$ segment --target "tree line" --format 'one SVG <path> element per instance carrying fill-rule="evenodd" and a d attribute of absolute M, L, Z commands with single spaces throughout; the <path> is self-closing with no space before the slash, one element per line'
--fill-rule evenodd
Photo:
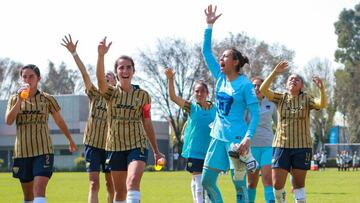
<path fill-rule="evenodd" d="M 344 10 L 340 13 L 338 21 L 334 23 L 336 33 L 338 37 L 338 48 L 335 53 L 335 60 L 344 66 L 335 70 L 334 65 L 327 59 L 314 58 L 304 67 L 300 73 L 304 78 L 306 85 L 305 91 L 310 92 L 314 95 L 318 95 L 318 89 L 311 83 L 313 75 L 318 75 L 323 79 L 329 100 L 328 108 L 320 111 L 313 111 L 311 115 L 311 122 L 315 146 L 329 142 L 330 129 L 333 125 L 335 113 L 340 112 L 348 124 L 351 137 L 350 142 L 360 142 L 360 89 L 358 81 L 360 81 L 360 3 L 354 9 Z M 210 91 L 214 92 L 215 83 L 208 70 L 201 54 L 201 43 L 191 43 L 181 38 L 165 38 L 157 40 L 155 47 L 145 50 L 139 50 L 135 57 L 137 74 L 135 80 L 141 87 L 149 91 L 152 97 L 153 111 L 158 117 L 168 121 L 173 130 L 171 139 L 174 147 L 181 153 L 181 133 L 186 117 L 180 108 L 170 102 L 167 89 L 168 85 L 163 71 L 164 67 L 172 67 L 176 72 L 175 85 L 177 94 L 185 99 L 191 99 L 193 83 L 198 80 L 204 80 L 210 87 Z M 290 67 L 288 74 L 278 78 L 273 85 L 274 89 L 284 89 L 287 76 L 293 71 L 300 69 L 293 64 L 295 52 L 281 44 L 270 44 L 241 33 L 230 33 L 224 38 L 213 42 L 214 54 L 219 57 L 224 50 L 230 47 L 238 49 L 250 59 L 250 65 L 246 65 L 242 71 L 250 78 L 256 76 L 265 77 L 281 59 L 289 61 Z M 64 62 L 57 66 L 50 61 L 47 68 L 48 72 L 42 76 L 41 89 L 53 95 L 79 93 L 84 92 L 83 84 L 80 73 L 74 68 L 69 68 Z M 15 92 L 19 84 L 19 69 L 23 64 L 7 58 L 0 58 L 0 98 L 5 99 Z M 87 65 L 90 75 L 95 76 L 94 65 Z"/>

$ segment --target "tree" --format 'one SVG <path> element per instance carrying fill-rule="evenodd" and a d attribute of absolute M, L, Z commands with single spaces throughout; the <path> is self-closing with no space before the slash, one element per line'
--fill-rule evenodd
<path fill-rule="evenodd" d="M 19 75 L 20 77 L 19 71 L 22 66 L 23 66 L 21 63 L 13 61 L 8 58 L 2 59 L 1 57 L 0 60 L 0 98 L 4 99 L 8 99 L 11 94 L 14 94 L 19 86 Z"/>
<path fill-rule="evenodd" d="M 154 107 L 158 111 L 154 111 L 160 116 L 169 122 L 174 132 L 175 137 L 174 142 L 174 147 L 178 148 L 180 154 L 182 146 L 181 137 L 181 132 L 185 120 L 183 116 L 182 110 L 172 103 L 170 101 L 168 93 L 168 82 L 163 71 L 165 67 L 172 67 L 176 73 L 175 78 L 175 84 L 177 95 L 187 100 L 190 99 L 192 92 L 192 87 L 195 81 L 196 80 L 204 78 L 205 65 L 201 55 L 200 48 L 199 46 L 189 44 L 184 39 L 172 39 L 168 38 L 163 40 L 158 40 L 154 50 L 141 51 L 138 58 L 140 65 L 141 72 L 137 78 L 137 80 L 141 82 L 140 86 L 148 90 L 150 93 Z"/>
<path fill-rule="evenodd" d="M 53 95 L 64 94 L 70 94 L 74 93 L 75 89 L 75 82 L 78 78 L 79 76 L 76 72 L 75 70 L 68 70 L 65 63 L 61 63 L 57 70 L 54 64 L 54 63 L 50 61 L 49 64 L 48 69 L 49 69 L 48 73 L 44 78 L 43 76 L 43 81 L 41 82 L 42 88 L 43 91 Z"/>
<path fill-rule="evenodd" d="M 354 9 L 345 9 L 340 13 L 338 21 L 334 23 L 335 28 L 335 32 L 338 36 L 338 48 L 335 53 L 336 60 L 344 65 L 344 68 L 336 71 L 335 76 L 336 83 L 335 94 L 336 101 L 339 105 L 339 111 L 343 114 L 347 121 L 352 141 L 355 142 L 360 142 L 360 90 L 359 85 L 355 82 L 360 80 L 360 4 L 356 4 Z"/>
<path fill-rule="evenodd" d="M 323 144 L 329 142 L 330 129 L 333 125 L 334 117 L 336 112 L 337 106 L 334 99 L 334 88 L 331 83 L 334 78 L 334 74 L 332 69 L 332 65 L 330 61 L 326 59 L 322 60 L 318 58 L 315 58 L 308 63 L 304 70 L 305 74 L 304 79 L 306 83 L 306 90 L 315 96 L 319 96 L 319 90 L 317 86 L 312 82 L 312 77 L 315 75 L 319 76 L 322 80 L 326 90 L 326 94 L 328 98 L 328 107 L 325 109 L 317 111 L 312 111 L 310 116 L 311 122 L 311 127 L 314 133 L 315 138 L 314 145 L 314 149 L 316 149 L 323 146 Z"/>
<path fill-rule="evenodd" d="M 245 55 L 249 58 L 250 64 L 245 66 L 243 72 L 250 78 L 255 76 L 259 76 L 265 78 L 272 71 L 276 64 L 283 60 L 287 60 L 289 63 L 291 65 L 293 61 L 295 53 L 284 46 L 278 44 L 270 45 L 263 41 L 259 41 L 254 38 L 252 38 L 243 33 L 233 34 L 235 33 L 229 33 L 229 36 L 217 43 L 213 43 L 214 45 L 214 54 L 218 56 L 224 51 L 230 47 L 234 47 Z M 280 76 L 274 81 L 273 85 L 275 88 L 284 87 L 284 83 L 293 67 L 291 66 L 289 68 L 289 72 Z"/>

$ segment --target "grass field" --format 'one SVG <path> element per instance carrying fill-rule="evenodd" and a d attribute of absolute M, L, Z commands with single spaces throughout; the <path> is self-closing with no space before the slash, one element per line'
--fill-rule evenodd
<path fill-rule="evenodd" d="M 312 203 L 360 203 L 360 171 L 356 172 L 349 171 L 339 172 L 334 169 L 331 169 L 324 172 L 312 171 L 308 173 L 306 185 L 307 202 Z M 190 180 L 190 175 L 186 172 L 183 171 L 179 172 L 146 172 L 142 180 L 141 189 L 142 202 L 149 203 L 191 203 Z M 50 181 L 47 190 L 47 198 L 49 203 L 83 203 L 87 202 L 88 185 L 88 178 L 86 173 L 69 172 L 65 173 L 56 172 Z M 20 185 L 17 179 L 12 178 L 10 173 L 0 173 L 0 188 L 1 202 L 11 203 L 16 202 L 22 202 L 22 193 Z M 225 203 L 231 203 L 235 202 L 235 193 L 229 175 L 221 175 L 219 179 L 219 184 Z M 263 203 L 263 191 L 261 182 L 258 189 L 256 202 Z M 104 186 L 102 185 L 99 196 L 100 196 L 100 202 L 105 203 L 106 197 Z M 286 188 L 287 194 L 287 202 L 292 202 L 293 195 L 290 191 L 290 187 L 288 184 Z"/>

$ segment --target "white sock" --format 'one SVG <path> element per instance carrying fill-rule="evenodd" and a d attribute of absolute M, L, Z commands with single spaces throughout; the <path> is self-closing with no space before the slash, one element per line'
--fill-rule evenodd
<path fill-rule="evenodd" d="M 46 203 L 47 202 L 45 197 L 35 197 L 33 203 Z"/>
<path fill-rule="evenodd" d="M 191 185 L 191 189 L 193 200 L 194 203 L 196 203 L 196 194 L 195 190 L 196 188 L 196 184 L 194 178 L 192 177 Z"/>
<path fill-rule="evenodd" d="M 201 183 L 201 180 L 202 174 L 198 174 L 193 176 L 195 181 L 195 186 L 196 202 L 199 203 L 203 203 L 204 199 L 204 191 L 203 187 Z"/>
<path fill-rule="evenodd" d="M 284 189 L 285 188 L 283 188 L 279 190 L 276 190 L 275 188 L 273 189 L 274 191 L 275 198 L 278 203 L 286 203 L 286 193 Z"/>
<path fill-rule="evenodd" d="M 294 192 L 295 203 L 306 203 L 306 194 L 304 188 L 298 188 L 300 189 L 295 189 Z"/>
<path fill-rule="evenodd" d="M 140 191 L 130 190 L 127 192 L 127 196 L 126 201 L 128 203 L 140 203 Z"/>

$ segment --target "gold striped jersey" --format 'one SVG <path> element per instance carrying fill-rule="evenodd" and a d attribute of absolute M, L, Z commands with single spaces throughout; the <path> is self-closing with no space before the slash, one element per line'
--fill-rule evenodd
<path fill-rule="evenodd" d="M 310 110 L 315 109 L 319 110 L 322 107 L 316 105 L 314 97 L 306 93 L 302 93 L 295 97 L 287 93 L 279 93 L 273 92 L 273 98 L 268 99 L 272 101 L 277 105 L 278 123 L 275 137 L 273 141 L 273 147 L 288 148 L 312 148 L 312 142 L 310 134 Z"/>
<path fill-rule="evenodd" d="M 16 136 L 14 154 L 14 158 L 21 158 L 32 157 L 45 154 L 54 154 L 53 150 L 52 141 L 49 134 L 48 121 L 49 115 L 57 112 L 61 109 L 54 97 L 48 94 L 43 92 L 37 91 L 35 96 L 23 102 L 22 100 L 20 110 L 16 117 Z M 15 104 L 17 99 L 17 95 L 12 95 L 8 101 L 7 110 L 8 112 Z"/>
<path fill-rule="evenodd" d="M 124 91 L 118 86 L 115 87 L 109 86 L 107 91 L 103 95 L 107 102 L 108 122 L 108 131 L 106 145 L 106 151 L 124 151 L 136 148 L 147 148 L 147 140 L 145 132 L 142 121 L 143 115 L 143 108 L 145 104 L 150 104 L 150 96 L 146 91 L 141 89 L 134 86 L 133 91 L 129 93 Z"/>
<path fill-rule="evenodd" d="M 102 149 L 105 149 L 106 142 L 107 128 L 107 114 L 106 101 L 99 91 L 96 87 L 92 85 L 90 89 L 85 91 L 88 96 L 89 100 L 89 114 L 87 124 L 84 133 L 83 144 Z"/>

